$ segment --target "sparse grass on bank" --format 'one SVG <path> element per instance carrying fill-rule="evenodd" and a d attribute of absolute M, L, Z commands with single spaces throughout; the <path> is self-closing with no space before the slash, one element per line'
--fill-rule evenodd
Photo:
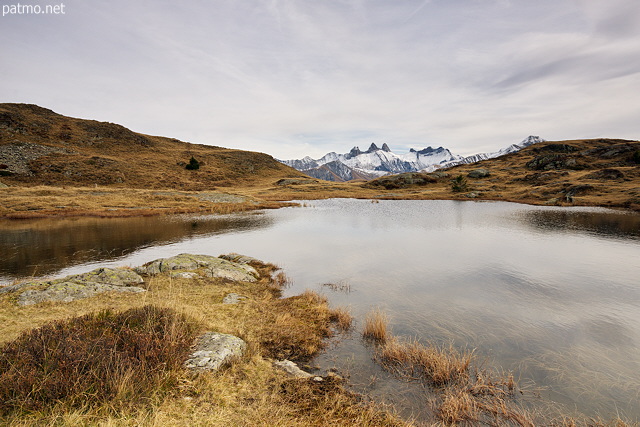
<path fill-rule="evenodd" d="M 379 309 L 375 309 L 368 313 L 362 333 L 363 338 L 374 344 L 375 358 L 383 367 L 402 380 L 425 384 L 425 403 L 429 408 L 433 418 L 433 425 L 459 425 L 518 426 L 522 427 L 551 426 L 574 427 L 578 426 L 601 427 L 625 427 L 638 425 L 618 418 L 607 422 L 600 419 L 579 418 L 560 414 L 556 411 L 552 411 L 540 402 L 539 406 L 529 400 L 525 403 L 522 399 L 523 392 L 518 386 L 511 373 L 502 373 L 481 368 L 472 351 L 456 349 L 453 345 L 439 346 L 430 343 L 424 344 L 414 339 L 404 340 L 391 334 L 388 330 L 388 317 Z"/>

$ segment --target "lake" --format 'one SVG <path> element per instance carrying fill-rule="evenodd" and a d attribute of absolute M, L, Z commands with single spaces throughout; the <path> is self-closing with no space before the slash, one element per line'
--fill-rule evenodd
<path fill-rule="evenodd" d="M 310 288 L 327 295 L 332 305 L 349 306 L 356 319 L 356 332 L 335 340 L 328 351 L 312 361 L 322 369 L 333 367 L 348 375 L 356 388 L 397 406 L 402 413 L 418 415 L 424 406 L 418 385 L 399 382 L 372 362 L 372 351 L 357 334 L 367 312 L 378 306 L 388 314 L 393 334 L 473 349 L 486 366 L 512 371 L 528 393 L 589 415 L 640 417 L 640 215 L 604 209 L 537 207 L 502 202 L 330 200 L 303 202 L 303 207 L 221 216 L 193 216 L 110 219 L 88 218 L 0 222 L 0 284 L 28 276 L 59 276 L 86 271 L 99 266 L 139 265 L 150 260 L 185 252 L 214 255 L 237 252 L 280 265 L 294 283 L 286 292 L 288 296 Z"/>

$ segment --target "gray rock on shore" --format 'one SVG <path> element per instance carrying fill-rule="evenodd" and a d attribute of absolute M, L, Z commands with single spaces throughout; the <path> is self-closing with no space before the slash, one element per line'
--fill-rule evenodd
<path fill-rule="evenodd" d="M 241 357 L 246 350 L 247 346 L 246 342 L 236 336 L 214 332 L 208 332 L 197 339 L 194 350 L 184 364 L 186 368 L 198 371 L 216 371 L 228 364 L 233 362 L 233 360 Z"/>
<path fill-rule="evenodd" d="M 18 291 L 25 288 L 31 288 L 18 295 L 17 301 L 19 305 L 25 306 L 45 302 L 69 302 L 93 296 L 105 292 L 112 291 L 130 293 L 139 293 L 147 291 L 137 285 L 143 283 L 143 279 L 132 270 L 117 268 L 100 268 L 89 272 L 50 281 L 27 282 L 3 289 L 4 292 Z"/>
<path fill-rule="evenodd" d="M 259 275 L 255 269 L 246 263 L 239 263 L 216 257 L 204 255 L 181 254 L 168 258 L 161 258 L 150 262 L 134 269 L 138 274 L 155 275 L 176 270 L 183 270 L 192 271 L 202 269 L 206 277 L 214 277 L 224 278 L 235 281 L 256 282 Z"/>

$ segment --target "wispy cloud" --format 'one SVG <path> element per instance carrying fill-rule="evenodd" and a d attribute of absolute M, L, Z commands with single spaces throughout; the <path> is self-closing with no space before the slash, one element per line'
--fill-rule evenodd
<path fill-rule="evenodd" d="M 533 133 L 551 139 L 605 136 L 635 138 L 640 134 L 640 99 L 629 94 L 640 92 L 640 4 L 635 0 L 542 0 L 538 2 L 444 0 L 330 0 L 318 2 L 286 0 L 188 0 L 178 3 L 113 1 L 106 3 L 69 0 L 64 16 L 4 17 L 0 23 L 2 65 L 0 91 L 7 102 L 33 102 L 70 115 L 118 122 L 135 130 L 197 142 L 262 151 L 280 158 L 321 155 L 328 151 L 345 151 L 352 146 L 386 142 L 397 151 L 440 144 L 462 154 L 500 148 Z"/>

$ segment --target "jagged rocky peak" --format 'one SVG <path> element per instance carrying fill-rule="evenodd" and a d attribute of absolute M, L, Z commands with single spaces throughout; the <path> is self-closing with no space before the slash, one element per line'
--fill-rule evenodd
<path fill-rule="evenodd" d="M 348 155 L 350 156 L 348 157 L 354 157 L 359 155 L 363 153 L 362 152 L 359 148 L 358 146 L 354 146 L 350 151 Z"/>
<path fill-rule="evenodd" d="M 386 143 L 383 143 L 381 150 L 385 151 L 386 152 L 391 152 L 390 148 L 389 147 Z"/>
<path fill-rule="evenodd" d="M 367 153 L 371 153 L 379 150 L 379 149 L 375 143 L 372 143 L 366 152 Z"/>

